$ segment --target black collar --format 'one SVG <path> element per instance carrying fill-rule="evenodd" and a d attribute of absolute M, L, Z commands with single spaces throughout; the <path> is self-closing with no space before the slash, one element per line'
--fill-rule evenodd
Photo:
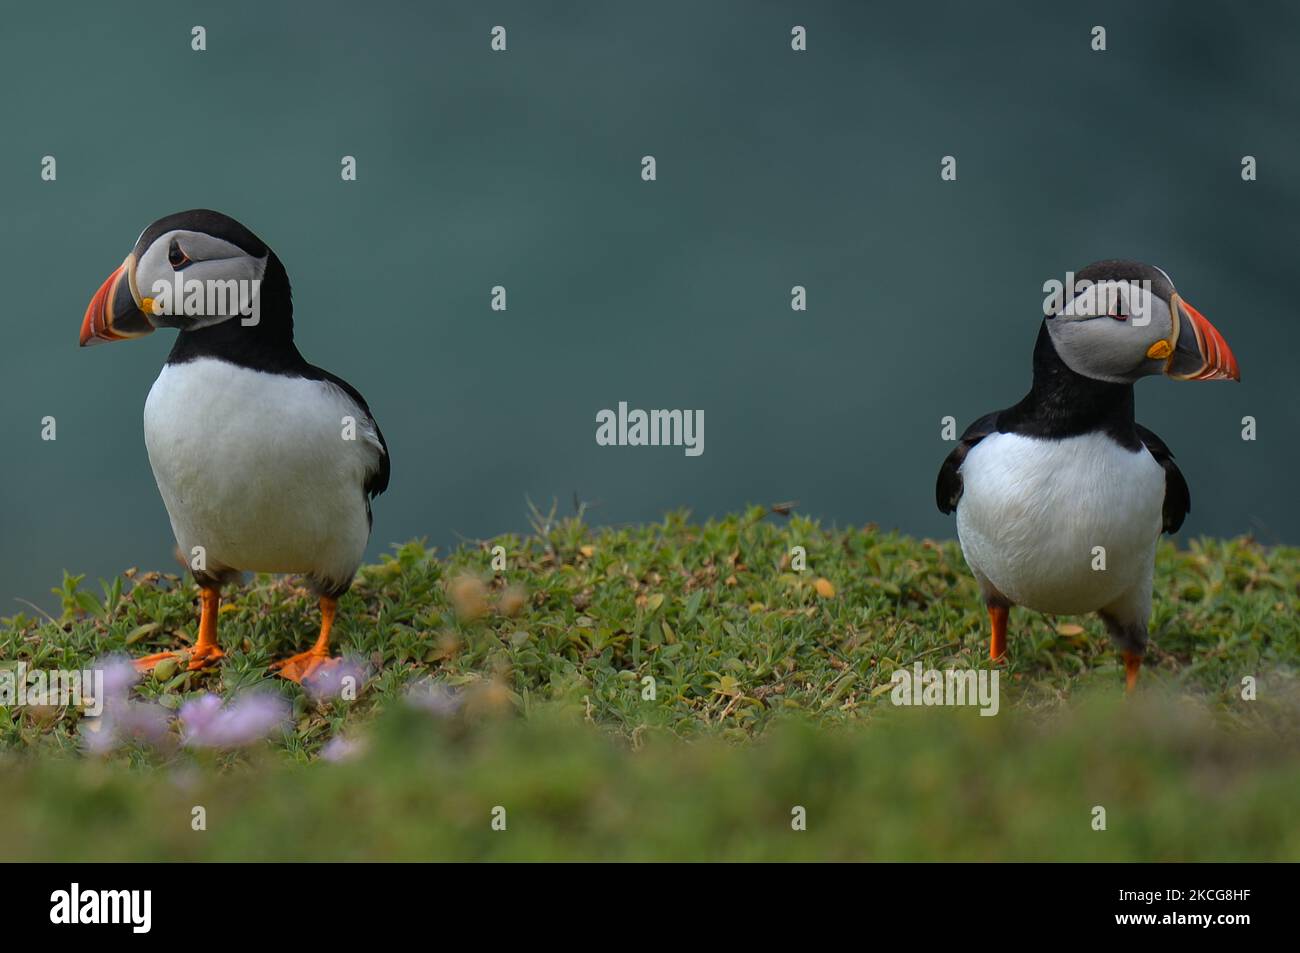
<path fill-rule="evenodd" d="M 1067 366 L 1054 348 L 1045 320 L 1040 329 L 1033 356 L 1033 384 L 1029 393 L 1017 404 L 999 414 L 997 422 L 998 430 L 1042 438 L 1055 439 L 1100 432 L 1108 435 L 1125 448 L 1135 451 L 1142 446 L 1136 427 L 1133 385 L 1101 381 L 1078 374 Z"/>
<path fill-rule="evenodd" d="M 311 367 L 300 354 L 293 340 L 293 312 L 291 290 L 285 269 L 274 253 L 270 251 L 260 290 L 259 319 L 257 325 L 244 325 L 238 316 L 207 327 L 179 333 L 167 360 L 167 364 L 182 364 L 199 358 L 210 357 L 250 369 L 294 376 L 308 376 L 303 370 Z"/>

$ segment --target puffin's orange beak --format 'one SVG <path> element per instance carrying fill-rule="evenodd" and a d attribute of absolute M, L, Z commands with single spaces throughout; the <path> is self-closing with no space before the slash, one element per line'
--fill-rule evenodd
<path fill-rule="evenodd" d="M 124 260 L 123 264 L 113 271 L 92 298 L 84 316 L 80 334 L 80 346 L 85 346 L 98 343 L 139 337 L 151 333 L 155 328 L 138 306 L 133 289 L 135 264 L 135 257 L 133 253 Z"/>
<path fill-rule="evenodd" d="M 1163 373 L 1174 379 L 1199 381 L 1220 380 L 1241 381 L 1236 359 L 1223 337 L 1207 319 L 1175 292 L 1170 303 L 1176 335 L 1175 346 Z"/>

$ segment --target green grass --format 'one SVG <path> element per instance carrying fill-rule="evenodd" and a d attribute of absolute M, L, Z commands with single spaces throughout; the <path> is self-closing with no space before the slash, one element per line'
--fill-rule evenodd
<path fill-rule="evenodd" d="M 227 594 L 219 635 L 228 655 L 216 670 L 145 679 L 135 695 L 174 708 L 203 690 L 228 695 L 256 687 L 281 693 L 293 704 L 293 730 L 253 749 L 221 754 L 128 747 L 101 759 L 80 753 L 76 710 L 0 709 L 0 859 L 420 858 L 1300 859 L 1300 827 L 1292 810 L 1299 787 L 1300 549 L 1263 547 L 1244 539 L 1162 546 L 1158 557 L 1152 648 L 1139 697 L 1124 699 L 1122 669 L 1096 618 L 1063 620 L 1015 609 L 999 716 L 981 719 L 973 709 L 894 708 L 889 678 L 899 666 L 986 667 L 987 630 L 979 595 L 956 546 L 867 529 L 836 531 L 757 510 L 700 525 L 677 513 L 654 525 L 596 530 L 576 520 L 538 519 L 538 533 L 468 545 L 442 559 L 415 542 L 363 570 L 341 605 L 335 647 L 370 664 L 372 674 L 356 701 L 312 702 L 299 687 L 267 675 L 268 663 L 309 646 L 318 623 L 313 601 L 290 581 L 259 578 Z M 64 580 L 62 620 L 20 616 L 0 622 L 0 666 L 70 670 L 113 651 L 140 654 L 189 644 L 196 626 L 196 589 L 176 576 L 138 572 L 91 593 L 78 578 Z M 413 680 L 428 676 L 463 693 L 462 711 L 445 719 L 409 709 L 400 699 Z M 316 760 L 320 747 L 337 735 L 366 741 L 364 754 L 343 764 Z M 807 571 L 792 571 L 788 555 L 795 544 L 807 548 Z M 194 804 L 208 808 L 208 831 L 189 829 Z M 790 830 L 792 806 L 807 808 L 808 830 Z M 1108 831 L 1092 830 L 1092 807 L 1107 808 Z M 1258 678 L 1258 700 L 1242 699 L 1244 676 Z M 507 831 L 490 829 L 492 807 L 507 811 Z M 495 545 L 505 547 L 508 569 L 491 571 Z M 646 676 L 654 678 L 655 699 L 643 697 Z"/>

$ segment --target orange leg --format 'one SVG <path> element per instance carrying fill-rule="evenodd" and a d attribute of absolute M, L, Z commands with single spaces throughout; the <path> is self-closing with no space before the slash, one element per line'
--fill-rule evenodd
<path fill-rule="evenodd" d="M 188 654 L 189 659 L 188 670 L 202 669 L 225 655 L 216 640 L 218 614 L 220 598 L 219 589 L 200 587 L 200 601 L 201 607 L 198 639 L 192 650 Z M 137 670 L 144 671 L 151 670 L 161 662 L 170 659 L 180 659 L 186 653 L 162 652 L 136 659 L 134 663 Z"/>
<path fill-rule="evenodd" d="M 337 661 L 330 658 L 329 653 L 330 636 L 337 609 L 337 599 L 323 595 L 320 599 L 321 628 L 318 640 L 310 650 L 272 664 L 269 668 L 286 678 L 299 683 L 314 674 L 324 665 L 332 664 Z"/>
<path fill-rule="evenodd" d="M 1005 606 L 993 605 L 987 605 L 992 632 L 990 648 L 990 658 L 994 663 L 1003 660 L 1006 654 L 1006 633 L 1009 614 L 1009 608 Z"/>
<path fill-rule="evenodd" d="M 1135 691 L 1142 663 L 1143 656 L 1126 650 L 1122 652 L 1124 660 L 1126 677 L 1126 692 L 1131 693 Z"/>

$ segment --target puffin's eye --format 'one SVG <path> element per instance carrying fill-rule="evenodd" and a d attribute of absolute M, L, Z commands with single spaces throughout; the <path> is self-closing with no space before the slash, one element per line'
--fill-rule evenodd
<path fill-rule="evenodd" d="M 170 244 L 168 252 L 168 259 L 169 263 L 174 270 L 179 270 L 191 263 L 191 259 L 184 253 L 179 244 L 178 240 L 173 239 Z"/>
<path fill-rule="evenodd" d="M 1107 316 L 1119 321 L 1126 321 L 1128 317 L 1126 303 L 1118 290 L 1111 292 L 1107 310 Z"/>

